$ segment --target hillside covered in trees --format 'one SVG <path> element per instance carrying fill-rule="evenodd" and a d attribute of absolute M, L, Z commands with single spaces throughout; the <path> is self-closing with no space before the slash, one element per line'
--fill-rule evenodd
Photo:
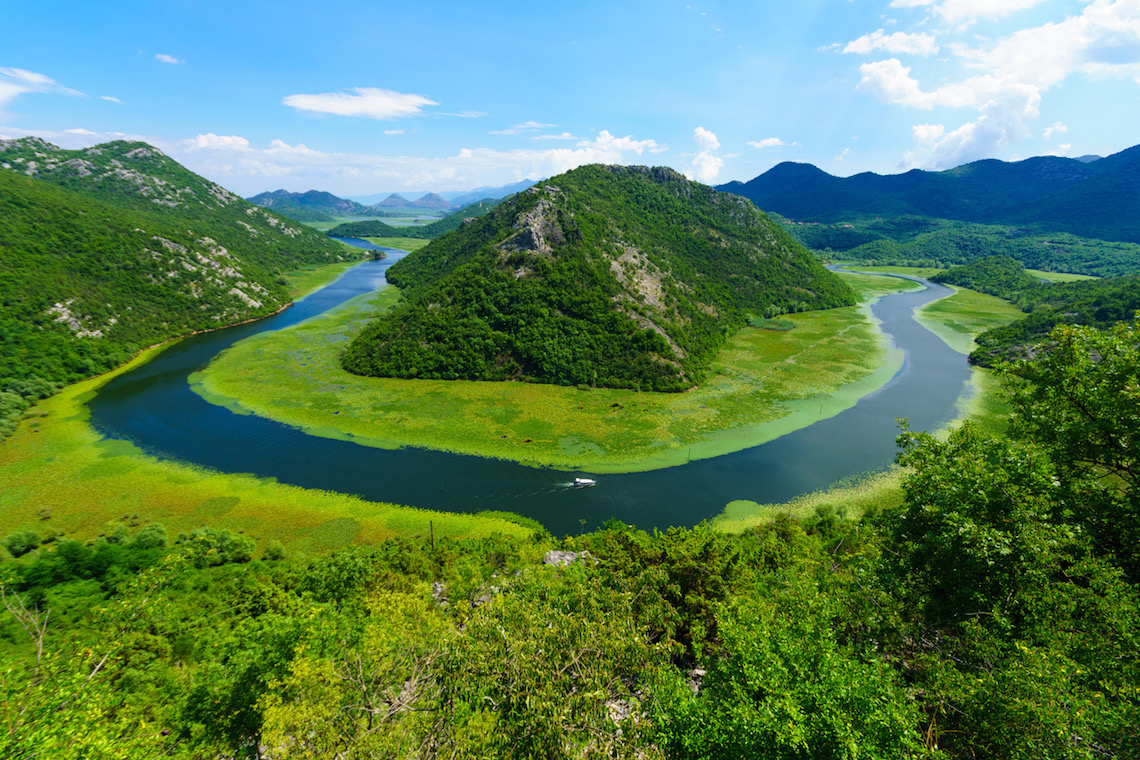
<path fill-rule="evenodd" d="M 403 289 L 404 302 L 366 327 L 343 353 L 343 366 L 359 374 L 412 378 L 506 380 L 677 391 L 697 383 L 726 336 L 749 317 L 849 305 L 855 301 L 851 290 L 750 202 L 686 180 L 672 169 L 592 165 L 552 178 L 500 204 L 488 213 L 403 259 L 388 271 L 388 280 Z"/>
<path fill-rule="evenodd" d="M 0 756 L 15 758 L 439 758 L 695 758 L 1009 760 L 1036 758 L 1132 760 L 1140 743 L 1140 542 L 1138 332 L 1132 324 L 1104 332 L 1062 325 L 1032 360 L 1011 366 L 1014 411 L 1007 438 L 968 425 L 944 439 L 903 431 L 900 461 L 906 468 L 901 501 L 849 519 L 826 504 L 800 523 L 780 511 L 772 521 L 733 536 L 700 527 L 648 534 L 616 521 L 584 535 L 455 539 L 409 536 L 315 557 L 291 556 L 275 541 L 259 549 L 247 535 L 208 527 L 174 536 L 126 516 L 92 542 L 51 534 L 46 523 L 7 534 L 0 552 L 0 673 Z"/>
<path fill-rule="evenodd" d="M 1026 356 L 1036 350 L 1035 345 L 1044 340 L 1057 325 L 1083 325 L 1105 330 L 1118 323 L 1132 320 L 1140 310 L 1140 276 L 1134 275 L 1115 278 L 1062 283 L 1046 283 L 1029 276 L 1016 261 L 1007 257 L 994 256 L 980 259 L 933 276 L 932 280 L 968 288 L 993 295 L 1016 304 L 1027 316 L 1008 325 L 988 330 L 975 338 L 979 347 L 971 354 L 970 361 L 989 367 L 999 361 Z"/>
<path fill-rule="evenodd" d="M 1087 160 L 1044 155 L 1012 163 L 988 158 L 937 173 L 915 169 L 898 175 L 883 175 L 867 172 L 844 178 L 835 177 L 810 164 L 782 163 L 746 183 L 730 182 L 717 189 L 747 197 L 761 208 L 798 221 L 849 222 L 856 218 L 914 216 L 996 225 L 1014 225 L 1113 241 L 1140 243 L 1140 197 L 1132 190 L 1140 181 L 1140 145 L 1109 156 Z"/>
<path fill-rule="evenodd" d="M 316 232 L 250 204 L 188 170 L 144 143 L 115 142 L 76 151 L 61 150 L 35 137 L 0 142 L 0 405 L 5 415 L 59 385 L 111 369 L 144 347 L 197 330 L 208 329 L 272 313 L 291 301 L 281 274 L 309 264 L 325 264 L 354 258 L 353 252 Z"/>

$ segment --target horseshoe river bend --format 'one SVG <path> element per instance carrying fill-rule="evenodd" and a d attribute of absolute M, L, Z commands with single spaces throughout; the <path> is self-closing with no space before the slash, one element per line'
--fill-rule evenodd
<path fill-rule="evenodd" d="M 921 280 L 925 288 L 883 296 L 871 308 L 883 331 L 904 356 L 901 370 L 885 385 L 838 414 L 754 448 L 659 470 L 599 476 L 596 488 L 571 488 L 574 476 L 588 473 L 530 467 L 506 461 L 411 448 L 383 449 L 311 435 L 284 424 L 211 404 L 192 391 L 187 378 L 226 348 L 251 335 L 297 324 L 385 284 L 384 271 L 404 253 L 392 250 L 386 259 L 361 263 L 331 284 L 272 317 L 180 340 L 147 363 L 108 382 L 88 404 L 93 427 L 107 438 L 129 440 L 153 456 L 184 461 L 224 472 L 248 473 L 303 487 L 354 494 L 369 500 L 458 512 L 505 510 L 537 520 L 555 535 L 573 533 L 614 518 L 647 530 L 695 524 L 718 515 L 731 501 L 780 502 L 827 487 L 844 478 L 885 468 L 893 461 L 899 418 L 908 418 L 913 430 L 936 430 L 954 419 L 972 372 L 964 358 L 914 319 L 915 309 L 952 293 L 948 288 Z"/>

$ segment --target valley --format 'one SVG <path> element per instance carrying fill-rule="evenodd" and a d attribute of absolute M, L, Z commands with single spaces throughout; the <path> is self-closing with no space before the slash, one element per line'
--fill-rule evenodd
<path fill-rule="evenodd" d="M 1102 746 L 1128 747 L 1136 708 L 1128 643 L 1137 559 L 1129 450 L 1113 455 L 1114 431 L 1135 428 L 1135 332 L 1117 321 L 1136 301 L 1133 277 L 1089 277 L 1132 267 L 1130 244 L 1035 240 L 1033 250 L 997 243 L 1009 230 L 947 225 L 902 242 L 850 249 L 854 263 L 827 271 L 796 241 L 809 235 L 663 170 L 588 168 L 585 180 L 558 178 L 421 237 L 390 237 L 406 228 L 362 222 L 354 230 L 389 248 L 378 261 L 278 220 L 313 247 L 260 265 L 272 280 L 276 314 L 247 321 L 222 304 L 206 318 L 235 325 L 175 339 L 59 390 L 9 379 L 11 434 L 0 446 L 0 589 L 11 618 L 0 621 L 0 659 L 12 664 L 0 702 L 18 717 L 0 747 L 53 746 L 63 758 L 114 737 L 112 757 L 216 754 L 293 756 L 298 738 L 346 747 L 352 757 L 405 737 L 462 757 L 576 754 L 582 727 L 623 756 L 683 757 L 721 740 L 704 735 L 729 699 L 732 714 L 764 712 L 772 696 L 738 697 L 739 660 L 813 670 L 779 697 L 807 717 L 764 728 L 765 737 L 828 719 L 861 747 L 965 759 L 985 736 L 1071 723 L 1072 715 L 993 718 L 989 706 L 1082 699 Z M 586 338 L 562 365 L 502 338 L 538 325 L 576 341 L 600 323 L 614 347 Z M 113 227 L 162 219 L 91 188 L 58 204 L 100 214 Z M 415 708 L 389 710 L 378 731 L 324 716 L 393 688 Z M 371 376 L 346 370 L 346 350 L 382 356 L 389 347 L 418 366 L 377 363 Z M 72 347 L 102 336 L 78 319 L 43 325 Z M 23 638 L 46 618 L 56 612 L 42 665 Z M 110 269 L 128 271 L 143 239 L 127 234 Z M 1024 362 L 988 369 L 967 363 L 997 348 Z M 187 264 L 221 270 L 217 253 L 187 247 Z M 1028 261 L 1052 268 L 1083 254 L 1082 274 L 1022 269 Z M 392 686 L 340 677 L 367 670 L 395 674 Z M 974 678 L 978 646 L 993 673 L 962 684 L 937 673 Z M 1050 657 L 1060 676 L 1027 666 L 1022 657 Z M 830 726 L 812 734 L 813 747 L 834 748 Z M 25 252 L 28 236 L 9 236 L 6 250 Z M 912 686 L 888 663 L 907 658 Z M 932 733 L 936 721 L 965 744 Z M 1010 699 L 1004 683 L 1033 696 Z"/>

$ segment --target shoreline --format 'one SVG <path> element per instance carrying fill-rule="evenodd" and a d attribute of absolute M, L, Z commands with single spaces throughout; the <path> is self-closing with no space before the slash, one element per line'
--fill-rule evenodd
<path fill-rule="evenodd" d="M 268 418 L 310 434 L 382 449 L 411 448 L 508 461 L 531 467 L 601 474 L 647 472 L 717 457 L 758 446 L 843 412 L 888 383 L 902 366 L 902 356 L 872 314 L 872 307 L 880 298 L 899 289 L 881 285 L 852 310 L 859 318 L 836 316 L 841 310 L 793 315 L 800 324 L 798 339 L 811 332 L 814 323 L 831 319 L 837 323 L 819 331 L 818 342 L 796 347 L 806 353 L 820 352 L 827 343 L 845 344 L 849 330 L 861 331 L 864 344 L 874 339 L 876 360 L 842 370 L 855 378 L 817 389 L 809 386 L 797 397 L 758 394 L 752 384 L 756 366 L 721 367 L 703 385 L 684 394 L 653 394 L 595 389 L 588 392 L 556 386 L 495 384 L 499 402 L 514 406 L 545 405 L 552 419 L 575 418 L 564 430 L 538 424 L 501 423 L 490 433 L 443 436 L 423 432 L 424 422 L 405 422 L 397 432 L 389 434 L 400 417 L 374 422 L 381 412 L 371 413 L 368 423 L 354 418 L 347 396 L 368 394 L 376 398 L 404 398 L 403 418 L 415 412 L 407 408 L 460 397 L 474 403 L 488 403 L 489 384 L 459 381 L 404 381 L 350 376 L 328 360 L 329 344 L 342 340 L 370 309 L 365 301 L 377 294 L 365 294 L 305 324 L 251 337 L 219 355 L 208 367 L 190 377 L 192 390 L 207 401 L 235 412 Z M 299 380 L 292 375 L 281 382 L 296 382 L 290 393 L 272 380 L 261 380 L 288 396 L 325 394 L 311 405 L 327 410 L 322 414 L 279 405 L 271 394 L 256 395 L 257 372 L 245 379 L 232 372 L 238 362 L 225 354 L 236 350 L 248 356 L 266 351 L 287 354 L 310 368 Z M 698 419 L 682 438 L 669 434 L 681 423 L 667 419 L 656 440 L 645 431 L 639 443 L 617 429 L 614 447 L 605 448 L 581 433 L 596 424 L 605 424 L 617 416 L 610 408 L 640 407 L 646 415 Z M 749 332 L 745 327 L 723 351 L 749 353 L 749 342 L 777 344 L 791 338 Z M 736 393 L 733 399 L 748 410 L 729 417 L 708 407 L 726 393 Z M 815 375 L 812 369 L 796 365 L 799 353 L 778 356 L 773 370 Z M 321 388 L 340 383 L 357 384 L 354 393 L 339 393 Z M 835 361 L 833 357 L 807 357 L 807 365 Z M 658 396 L 691 396 L 689 404 Z M 784 376 L 767 377 L 767 385 L 779 385 Z M 324 333 L 302 339 L 310 330 L 319 333 L 324 322 Z M 766 405 L 762 414 L 750 408 L 758 403 Z M 742 376 L 726 382 L 719 374 Z M 883 277 L 875 274 L 852 274 L 859 277 Z"/>

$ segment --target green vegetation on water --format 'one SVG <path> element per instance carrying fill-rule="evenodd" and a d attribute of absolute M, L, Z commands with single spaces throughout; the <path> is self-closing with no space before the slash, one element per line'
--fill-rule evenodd
<path fill-rule="evenodd" d="M 388 308 L 400 298 L 394 287 L 374 296 L 362 296 L 331 313 L 281 331 L 254 336 L 230 348 L 192 378 L 195 389 L 208 400 L 282 421 L 312 433 L 384 447 L 413 446 L 514 460 L 527 464 L 603 472 L 636 471 L 681 464 L 751 447 L 840 412 L 891 378 L 901 359 L 882 348 L 881 335 L 868 318 L 868 299 L 912 284 L 895 278 L 843 275 L 864 298 L 864 306 L 788 315 L 793 331 L 775 331 L 745 328 L 729 339 L 714 362 L 707 381 L 686 394 L 669 394 L 534 384 L 363 378 L 339 368 L 338 352 L 368 314 Z"/>
<path fill-rule="evenodd" d="M 274 540 L 292 551 L 326 551 L 349 544 L 369 544 L 393 536 L 423 535 L 482 536 L 498 532 L 525 536 L 530 530 L 516 516 L 452 514 L 369 502 L 341 494 L 302 489 L 248 476 L 219 473 L 175 462 L 154 459 L 129 444 L 104 440 L 87 423 L 88 415 L 84 403 L 103 383 L 147 360 L 166 346 L 149 349 L 130 363 L 104 375 L 74 384 L 25 411 L 17 432 L 0 447 L 0 524 L 7 528 L 89 539 L 103 531 L 105 524 L 126 518 L 130 522 L 160 522 L 173 531 L 193 530 L 204 524 L 223 526 L 255 539 L 259 551 Z M 298 270 L 290 278 L 290 290 L 298 297 L 341 275 L 346 265 Z"/>

